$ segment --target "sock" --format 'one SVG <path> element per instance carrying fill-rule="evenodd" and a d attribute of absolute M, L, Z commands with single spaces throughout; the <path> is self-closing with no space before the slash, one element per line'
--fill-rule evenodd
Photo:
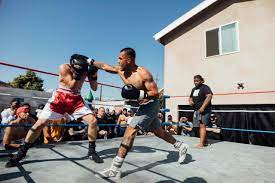
<path fill-rule="evenodd" d="M 95 146 L 95 141 L 89 141 L 89 152 L 91 153 L 95 153 L 95 149 L 96 145 Z"/>
<path fill-rule="evenodd" d="M 179 149 L 180 145 L 181 147 L 182 142 L 178 141 L 177 140 L 174 144 L 174 147 L 177 149 Z"/>
<path fill-rule="evenodd" d="M 125 159 L 118 156 L 116 156 L 113 160 L 112 164 L 110 169 L 114 171 L 118 171 L 121 167 L 123 163 L 124 160 Z"/>

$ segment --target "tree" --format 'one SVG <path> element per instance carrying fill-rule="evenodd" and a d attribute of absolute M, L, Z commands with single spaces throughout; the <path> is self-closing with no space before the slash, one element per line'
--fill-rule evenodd
<path fill-rule="evenodd" d="M 37 74 L 32 71 L 28 70 L 26 73 L 26 75 L 20 75 L 17 77 L 13 79 L 13 81 L 9 83 L 12 87 L 24 89 L 30 90 L 34 90 L 43 91 L 43 80 L 36 75 Z"/>

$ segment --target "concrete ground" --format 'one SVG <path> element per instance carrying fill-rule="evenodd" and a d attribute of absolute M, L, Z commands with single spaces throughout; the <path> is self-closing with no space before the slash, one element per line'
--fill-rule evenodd
<path fill-rule="evenodd" d="M 91 160 L 86 157 L 88 144 L 87 141 L 83 142 L 69 142 L 65 144 L 53 145 L 49 145 L 38 148 L 32 148 L 22 163 L 16 167 L 10 168 L 5 168 L 6 158 L 0 158 L 0 182 L 52 182 L 65 183 L 76 182 L 81 183 L 90 182 L 94 183 L 109 182 L 123 182 L 128 183 L 143 182 L 150 183 L 155 182 L 159 183 L 166 182 L 171 183 L 176 182 L 193 183 L 216 183 L 242 183 L 275 182 L 275 148 L 235 143 L 227 142 L 216 142 L 202 150 L 194 148 L 195 144 L 199 141 L 195 138 L 178 136 L 176 138 L 184 141 L 190 146 L 186 160 L 182 165 L 177 162 L 178 152 L 169 144 L 153 136 L 151 137 L 137 137 L 135 141 L 133 150 L 128 155 L 122 167 L 123 174 L 121 180 L 106 180 L 95 177 L 95 173 L 109 167 L 120 143 L 122 139 L 99 140 L 97 144 L 97 149 L 105 162 L 102 164 L 96 164 Z"/>

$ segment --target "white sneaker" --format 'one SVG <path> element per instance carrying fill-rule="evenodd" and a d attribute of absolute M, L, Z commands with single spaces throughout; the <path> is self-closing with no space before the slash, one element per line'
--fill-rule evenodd
<path fill-rule="evenodd" d="M 115 171 L 110 169 L 105 169 L 107 170 L 104 170 L 95 175 L 96 176 L 102 178 L 109 178 L 120 179 L 121 177 L 121 171 L 119 170 Z"/>
<path fill-rule="evenodd" d="M 178 162 L 180 163 L 184 162 L 185 159 L 187 154 L 187 151 L 189 147 L 187 144 L 183 143 L 182 143 L 179 148 L 179 157 Z"/>

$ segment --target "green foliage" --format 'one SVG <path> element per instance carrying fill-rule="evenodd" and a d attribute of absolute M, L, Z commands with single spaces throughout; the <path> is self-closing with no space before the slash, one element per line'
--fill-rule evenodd
<path fill-rule="evenodd" d="M 28 70 L 25 75 L 19 75 L 19 76 L 15 78 L 9 83 L 12 87 L 17 88 L 25 89 L 30 90 L 34 90 L 43 91 L 43 80 L 36 75 L 37 74 L 32 71 Z"/>

